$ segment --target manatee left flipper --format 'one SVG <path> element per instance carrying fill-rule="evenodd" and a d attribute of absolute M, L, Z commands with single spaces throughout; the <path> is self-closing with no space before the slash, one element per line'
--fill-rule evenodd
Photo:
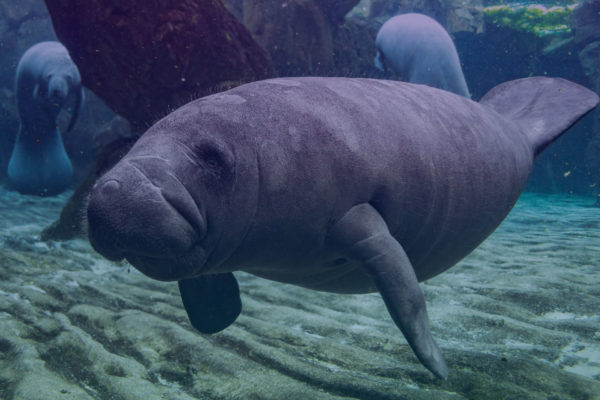
<path fill-rule="evenodd" d="M 411 263 L 402 247 L 389 231 L 386 223 L 377 210 L 369 204 L 360 204 L 350 209 L 331 229 L 328 236 L 332 244 L 348 257 L 360 261 L 377 287 L 393 320 L 403 333 L 409 344 L 423 365 L 440 378 L 447 379 L 448 370 L 440 350 L 431 335 L 424 297 Z"/>
<path fill-rule="evenodd" d="M 32 94 L 32 98 L 39 100 L 43 97 L 42 96 L 40 92 L 40 87 L 39 83 L 36 83 L 33 90 Z"/>
<path fill-rule="evenodd" d="M 239 287 L 237 281 L 232 273 L 226 273 L 214 275 L 205 275 L 189 279 L 178 281 L 179 288 L 182 300 L 190 321 L 193 327 L 202 333 L 215 333 L 224 329 L 233 323 L 241 312 L 241 301 L 239 291 Z"/>

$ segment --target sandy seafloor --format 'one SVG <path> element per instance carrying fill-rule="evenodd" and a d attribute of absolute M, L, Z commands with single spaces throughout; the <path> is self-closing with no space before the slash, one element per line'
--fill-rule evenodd
<path fill-rule="evenodd" d="M 112 264 L 93 252 L 85 240 L 44 243 L 39 240 L 40 230 L 56 218 L 67 195 L 52 199 L 27 197 L 0 189 L 0 399 L 353 399 L 600 399 L 600 208 L 590 207 L 594 199 L 561 195 L 524 195 L 506 221 L 483 245 L 454 268 L 423 284 L 433 331 L 451 369 L 448 381 L 437 380 L 420 364 L 391 320 L 378 294 L 349 296 L 315 292 L 238 273 L 244 309 L 235 324 L 219 334 L 206 336 L 195 333 L 187 320 L 175 283 L 154 282 L 125 264 Z"/>

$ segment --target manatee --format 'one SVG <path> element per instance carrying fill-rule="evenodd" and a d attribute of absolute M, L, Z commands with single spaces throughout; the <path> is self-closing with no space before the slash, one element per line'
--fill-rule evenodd
<path fill-rule="evenodd" d="M 470 94 L 462 71 L 459 59 L 454 43 L 445 29 L 435 20 L 425 15 L 414 13 L 409 13 L 393 17 L 383 24 L 377 34 L 376 39 L 377 54 L 375 58 L 375 65 L 384 72 L 388 64 L 401 79 L 408 82 L 424 84 L 446 90 L 469 98 Z"/>
<path fill-rule="evenodd" d="M 69 123 L 67 132 L 73 128 L 84 100 L 84 95 L 79 72 L 64 46 L 60 42 L 49 41 L 38 43 L 27 50 L 20 59 L 17 67 L 15 88 L 20 124 L 12 154 L 8 166 L 8 176 L 12 185 L 21 193 L 39 195 L 53 195 L 64 191 L 71 182 L 73 174 L 72 166 L 64 147 L 57 121 L 60 112 L 66 105 L 70 96 L 75 96 L 75 105 Z"/>
<path fill-rule="evenodd" d="M 567 80 L 540 77 L 511 81 L 495 87 L 479 103 L 443 90 L 404 82 L 366 79 L 313 77 L 273 79 L 246 84 L 231 90 L 192 101 L 151 126 L 121 160 L 95 183 L 90 195 L 87 211 L 89 241 L 98 252 L 110 260 L 127 259 L 134 267 L 153 279 L 178 282 L 183 304 L 193 326 L 202 333 L 218 332 L 234 322 L 241 310 L 239 288 L 233 272 L 240 270 L 272 280 L 335 293 L 380 293 L 391 316 L 420 361 L 438 377 L 446 378 L 448 370 L 440 350 L 432 338 L 423 294 L 418 283 L 446 271 L 478 246 L 503 220 L 522 192 L 536 156 L 568 127 L 598 103 L 598 95 Z"/>

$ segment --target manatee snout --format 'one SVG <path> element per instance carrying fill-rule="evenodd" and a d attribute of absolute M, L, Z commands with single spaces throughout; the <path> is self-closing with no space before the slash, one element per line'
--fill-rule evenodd
<path fill-rule="evenodd" d="M 101 254 L 110 260 L 120 260 L 126 258 L 142 272 L 156 279 L 166 280 L 171 279 L 163 269 L 168 260 L 172 261 L 189 252 L 201 242 L 206 232 L 205 218 L 194 200 L 180 181 L 171 173 L 160 159 L 148 158 L 133 158 L 120 163 L 100 179 L 94 186 L 90 194 L 87 211 L 89 239 L 93 247 Z"/>
<path fill-rule="evenodd" d="M 63 77 L 55 76 L 50 79 L 48 86 L 48 100 L 58 105 L 62 105 L 66 99 L 69 92 L 69 86 L 67 80 Z"/>

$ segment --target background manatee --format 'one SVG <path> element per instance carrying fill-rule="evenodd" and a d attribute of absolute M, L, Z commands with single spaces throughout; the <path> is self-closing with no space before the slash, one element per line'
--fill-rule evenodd
<path fill-rule="evenodd" d="M 377 53 L 374 64 L 383 71 L 388 65 L 406 82 L 424 84 L 453 92 L 466 97 L 471 97 L 464 77 L 457 52 L 451 37 L 437 21 L 425 15 L 414 13 L 409 13 L 390 18 L 379 30 L 376 39 Z"/>
<path fill-rule="evenodd" d="M 65 107 L 70 96 L 76 97 L 67 131 L 71 130 L 76 121 L 83 102 L 83 89 L 79 72 L 64 46 L 58 42 L 49 41 L 39 43 L 31 47 L 24 53 L 17 66 L 15 87 L 20 121 L 19 129 L 12 154 L 8 166 L 8 176 L 12 185 L 21 193 L 40 195 L 53 195 L 64 191 L 71 182 L 73 174 L 72 166 L 64 147 L 57 121 L 60 112 Z"/>

